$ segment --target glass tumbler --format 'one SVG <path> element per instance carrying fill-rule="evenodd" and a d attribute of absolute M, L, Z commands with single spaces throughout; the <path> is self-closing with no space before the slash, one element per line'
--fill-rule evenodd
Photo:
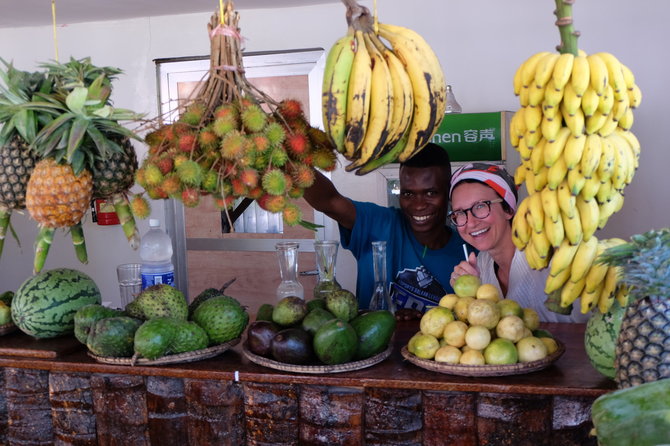
<path fill-rule="evenodd" d="M 298 280 L 298 254 L 299 242 L 278 242 L 275 246 L 277 257 L 279 263 L 281 280 L 276 292 L 277 302 L 287 296 L 295 296 L 304 299 L 304 289 L 302 285 Z"/>

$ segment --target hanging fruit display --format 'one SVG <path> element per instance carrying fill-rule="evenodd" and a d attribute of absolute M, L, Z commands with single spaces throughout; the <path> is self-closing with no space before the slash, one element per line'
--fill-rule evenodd
<path fill-rule="evenodd" d="M 517 248 L 523 250 L 532 269 L 551 268 L 544 291 L 549 295 L 548 306 L 558 312 L 567 312 L 579 297 L 581 313 L 587 313 L 597 306 L 603 312 L 607 311 L 616 297 L 625 306 L 627 289 L 621 282 L 621 268 L 600 263 L 599 256 L 606 248 L 624 243 L 620 238 L 599 240 L 594 235 L 595 231 L 604 227 L 611 215 L 621 209 L 624 201 L 623 190 L 633 179 L 640 152 L 640 143 L 632 132 L 633 110 L 641 103 L 641 93 L 631 70 L 610 53 L 602 52 L 587 54 L 577 48 L 577 34 L 572 27 L 572 2 L 556 0 L 561 42 L 558 53 L 542 52 L 532 55 L 518 69 L 514 77 L 514 92 L 519 98 L 521 107 L 513 116 L 510 123 L 510 140 L 520 155 L 521 163 L 514 175 L 517 186 L 525 183 L 528 195 L 520 204 L 512 224 L 513 240 Z"/>
<path fill-rule="evenodd" d="M 308 123 L 299 100 L 288 99 L 278 102 L 253 86 L 245 77 L 240 42 L 239 15 L 234 9 L 232 2 L 226 2 L 221 15 L 217 12 L 212 17 L 208 27 L 211 43 L 210 68 L 209 75 L 195 97 L 189 100 L 177 121 L 165 124 L 160 119 L 157 126 L 145 137 L 150 149 L 136 175 L 136 181 L 144 188 L 151 199 L 175 198 L 188 207 L 196 207 L 204 196 L 212 195 L 216 207 L 227 212 L 240 198 L 255 199 L 261 208 L 273 213 L 282 213 L 284 222 L 288 225 L 300 224 L 313 230 L 315 225 L 303 220 L 301 210 L 292 200 L 302 197 L 304 189 L 312 185 L 314 178 L 314 167 L 327 171 L 336 168 L 336 153 L 326 134 Z M 130 204 L 135 212 L 148 205 L 145 199 L 137 198 Z"/>
<path fill-rule="evenodd" d="M 337 149 L 350 163 L 345 169 L 361 176 L 391 162 L 405 161 L 417 153 L 429 142 L 442 121 L 446 105 L 446 82 L 439 60 L 427 42 L 416 32 L 408 28 L 378 22 L 368 9 L 351 0 L 342 0 L 347 7 L 348 33 L 335 42 L 329 51 L 324 72 L 322 106 L 325 131 Z"/>
<path fill-rule="evenodd" d="M 126 195 L 132 184 L 138 161 L 130 139 L 139 137 L 118 122 L 128 120 L 138 120 L 140 116 L 128 110 L 111 107 L 112 82 L 121 71 L 115 68 L 93 66 L 89 58 L 62 63 L 47 63 L 40 65 L 47 71 L 34 73 L 22 72 L 3 61 L 6 69 L 0 71 L 4 85 L 0 84 L 0 121 L 3 125 L 0 135 L 0 188 L 2 195 L 0 202 L 0 249 L 10 222 L 11 210 L 25 207 L 40 228 L 35 245 L 34 272 L 39 272 L 43 266 L 56 229 L 61 228 L 69 229 L 78 259 L 85 264 L 88 259 L 81 221 L 89 206 L 92 198 L 109 198 L 113 201 L 129 243 L 135 250 L 139 244 L 139 237 Z"/>

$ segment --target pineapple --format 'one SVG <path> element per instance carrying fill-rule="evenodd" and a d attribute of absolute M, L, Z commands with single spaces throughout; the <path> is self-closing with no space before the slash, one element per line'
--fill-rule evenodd
<path fill-rule="evenodd" d="M 8 143 L 0 148 L 0 205 L 3 205 L 9 209 L 24 209 L 27 184 L 36 162 L 37 158 L 29 149 L 28 145 L 17 133 Z"/>
<path fill-rule="evenodd" d="M 633 236 L 631 242 L 611 248 L 605 251 L 601 258 L 607 264 L 621 266 L 623 270 L 622 280 L 629 288 L 628 299 L 629 303 L 625 313 L 616 347 L 616 380 L 620 388 L 625 388 L 670 377 L 670 227 Z"/>
<path fill-rule="evenodd" d="M 93 196 L 97 198 L 107 198 L 113 196 L 114 194 L 126 192 L 134 183 L 134 177 L 138 164 L 136 153 L 129 139 L 125 137 L 112 136 L 111 139 L 119 144 L 123 151 L 121 152 L 114 152 L 108 159 L 99 159 L 94 162 L 93 169 Z"/>

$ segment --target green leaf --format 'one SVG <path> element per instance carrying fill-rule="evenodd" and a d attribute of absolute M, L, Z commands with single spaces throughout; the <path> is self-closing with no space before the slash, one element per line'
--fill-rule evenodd
<path fill-rule="evenodd" d="M 75 115 L 71 113 L 67 113 L 59 116 L 45 126 L 36 136 L 34 144 L 38 150 L 43 141 L 50 139 L 50 136 L 55 132 L 60 130 L 61 132 L 67 130 L 69 120 L 74 119 Z"/>
<path fill-rule="evenodd" d="M 95 110 L 92 114 L 98 116 L 102 118 L 109 118 L 113 110 L 111 106 L 107 105 L 104 106 Z"/>
<path fill-rule="evenodd" d="M 67 107 L 73 112 L 77 114 L 84 114 L 84 107 L 88 94 L 88 89 L 84 87 L 75 87 L 67 96 L 65 100 Z"/>
<path fill-rule="evenodd" d="M 85 160 L 85 154 L 80 151 L 78 151 L 73 154 L 71 161 L 70 159 L 69 161 L 75 175 L 79 175 L 84 168 Z"/>
<path fill-rule="evenodd" d="M 74 120 L 70 129 L 69 134 L 67 149 L 67 160 L 71 161 L 75 153 L 81 145 L 81 143 L 85 136 L 90 123 L 88 119 L 80 117 L 74 118 Z"/>

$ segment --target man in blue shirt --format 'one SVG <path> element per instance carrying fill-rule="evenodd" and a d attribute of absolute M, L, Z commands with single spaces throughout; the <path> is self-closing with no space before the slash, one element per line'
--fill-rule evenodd
<path fill-rule="evenodd" d="M 357 287 L 356 294 L 361 308 L 367 308 L 374 290 L 374 281 L 371 242 L 379 240 L 387 240 L 387 277 L 392 281 L 390 289 L 397 308 L 413 309 L 423 312 L 428 305 L 436 305 L 444 294 L 453 292 L 449 280 L 454 267 L 463 257 L 463 241 L 457 231 L 452 230 L 447 224 L 448 203 L 451 168 L 447 152 L 438 145 L 429 143 L 419 153 L 400 165 L 399 175 L 400 189 L 399 201 L 400 209 L 383 207 L 372 203 L 357 202 L 341 195 L 326 177 L 317 172 L 316 180 L 310 188 L 306 189 L 304 197 L 310 205 L 338 222 L 342 246 L 352 252 L 358 263 Z"/>

